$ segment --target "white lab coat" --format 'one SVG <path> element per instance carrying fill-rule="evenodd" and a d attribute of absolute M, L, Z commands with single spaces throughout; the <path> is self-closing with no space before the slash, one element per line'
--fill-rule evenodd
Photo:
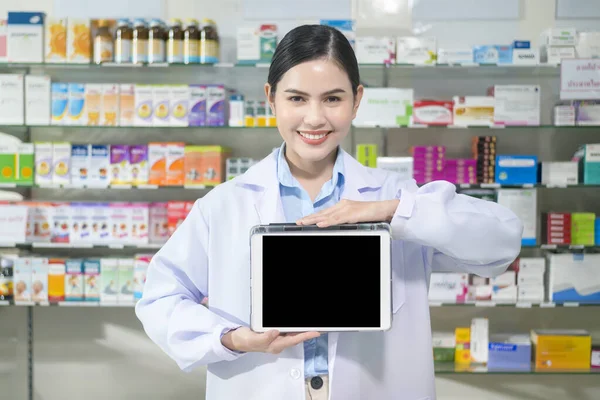
<path fill-rule="evenodd" d="M 259 353 L 235 354 L 221 345 L 220 336 L 227 329 L 249 324 L 250 309 L 249 231 L 252 226 L 285 221 L 279 194 L 275 157 L 272 153 L 241 176 L 220 185 L 195 203 L 188 217 L 150 263 L 142 299 L 137 304 L 136 313 L 149 337 L 185 371 L 207 364 L 207 400 L 305 400 L 303 345 L 287 349 L 278 355 Z M 342 197 L 350 200 L 369 201 L 392 199 L 400 192 L 401 200 L 391 224 L 393 236 L 393 322 L 391 331 L 372 333 L 329 333 L 330 400 L 435 400 L 435 394 L 428 293 L 429 277 L 432 270 L 471 272 L 486 277 L 501 274 L 520 252 L 522 224 L 512 212 L 495 203 L 456 194 L 454 185 L 446 182 L 434 182 L 419 188 L 414 181 L 402 181 L 396 173 L 364 167 L 344 152 L 346 182 Z M 348 307 L 360 308 L 360 288 L 348 288 Z M 199 304 L 204 295 L 209 297 L 209 308 Z"/>

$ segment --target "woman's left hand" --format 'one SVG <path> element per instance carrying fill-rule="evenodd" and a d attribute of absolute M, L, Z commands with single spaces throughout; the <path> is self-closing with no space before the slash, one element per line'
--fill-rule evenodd
<path fill-rule="evenodd" d="M 391 222 L 394 214 L 399 204 L 399 200 L 372 201 L 366 202 L 343 199 L 335 205 L 331 207 L 303 218 L 297 221 L 297 225 L 312 225 L 316 224 L 319 227 L 325 227 L 349 223 L 372 222 Z"/>

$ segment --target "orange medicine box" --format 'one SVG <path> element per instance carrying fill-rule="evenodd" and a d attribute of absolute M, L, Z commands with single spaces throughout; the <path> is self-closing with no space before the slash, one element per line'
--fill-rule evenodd
<path fill-rule="evenodd" d="M 167 143 L 158 143 L 154 142 L 148 144 L 148 165 L 149 175 L 148 184 L 155 185 L 164 186 L 167 180 L 166 171 L 167 171 L 166 167 L 168 150 Z"/>
<path fill-rule="evenodd" d="M 533 348 L 533 355 L 536 369 L 586 369 L 590 368 L 591 354 L 591 336 L 586 330 L 532 330 L 530 335 Z"/>
<path fill-rule="evenodd" d="M 230 149 L 220 146 L 206 146 L 203 151 L 202 163 L 202 167 L 201 171 L 204 179 L 204 184 L 208 186 L 215 186 L 225 181 L 225 168 L 226 160 L 231 153 Z"/>
<path fill-rule="evenodd" d="M 48 263 L 48 275 L 47 279 L 48 285 L 48 301 L 52 303 L 60 302 L 65 300 L 65 277 L 66 269 L 65 260 L 61 259 L 50 259 Z"/>
<path fill-rule="evenodd" d="M 167 147 L 166 164 L 166 185 L 171 186 L 184 186 L 184 166 L 185 144 L 180 142 L 173 142 L 171 143 L 166 143 Z"/>
<path fill-rule="evenodd" d="M 470 347 L 470 343 L 471 329 L 466 327 L 462 328 L 455 328 L 455 364 L 470 364 L 471 360 Z"/>
<path fill-rule="evenodd" d="M 173 234 L 179 226 L 185 219 L 187 215 L 186 212 L 187 202 L 183 201 L 169 201 L 167 205 L 167 215 L 169 236 L 173 235 Z"/>
<path fill-rule="evenodd" d="M 196 186 L 204 185 L 204 181 L 202 173 L 202 168 L 203 150 L 206 146 L 185 146 L 184 166 L 184 170 L 185 176 L 184 185 L 189 186 Z"/>

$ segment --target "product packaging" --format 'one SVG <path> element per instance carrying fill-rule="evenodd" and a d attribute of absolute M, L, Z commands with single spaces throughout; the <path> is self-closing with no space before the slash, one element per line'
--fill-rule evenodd
<path fill-rule="evenodd" d="M 45 14 L 40 12 L 8 12 L 7 35 L 7 58 L 9 63 L 42 63 L 44 60 L 44 22 Z"/>

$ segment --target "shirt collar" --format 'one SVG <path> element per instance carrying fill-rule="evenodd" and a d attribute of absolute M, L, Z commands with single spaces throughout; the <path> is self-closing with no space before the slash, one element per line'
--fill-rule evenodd
<path fill-rule="evenodd" d="M 278 150 L 277 161 L 277 175 L 279 183 L 284 186 L 293 187 L 301 187 L 297 181 L 293 176 L 289 167 L 289 165 L 285 157 L 285 141 Z M 343 153 L 339 147 L 338 148 L 337 155 L 333 170 L 331 182 L 333 187 L 343 183 L 344 179 L 344 164 Z"/>

